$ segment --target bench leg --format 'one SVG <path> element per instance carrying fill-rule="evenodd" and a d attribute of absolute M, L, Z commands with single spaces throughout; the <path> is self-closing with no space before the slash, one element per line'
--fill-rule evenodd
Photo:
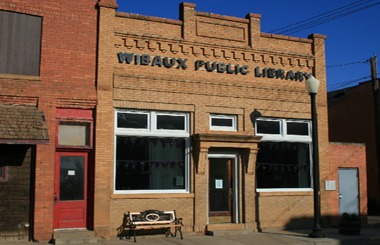
<path fill-rule="evenodd" d="M 176 226 L 175 228 L 175 232 L 174 236 L 175 238 L 177 234 L 177 230 L 180 234 L 180 238 L 183 239 L 182 231 L 182 227 L 180 226 Z"/>
<path fill-rule="evenodd" d="M 182 228 L 183 227 L 179 227 L 180 236 L 181 240 L 183 239 Z"/>
<path fill-rule="evenodd" d="M 135 244 L 136 242 L 136 230 L 133 230 L 134 240 Z"/>

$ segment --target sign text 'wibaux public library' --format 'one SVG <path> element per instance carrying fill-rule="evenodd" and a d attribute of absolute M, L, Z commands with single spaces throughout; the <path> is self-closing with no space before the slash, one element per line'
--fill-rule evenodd
<path fill-rule="evenodd" d="M 120 63 L 135 64 L 135 65 L 152 66 L 180 69 L 186 70 L 188 69 L 187 60 L 189 59 L 173 58 L 157 56 L 151 56 L 147 54 L 143 54 L 141 55 L 132 53 L 128 53 L 118 52 L 118 59 Z M 210 72 L 214 72 L 239 75 L 237 74 L 246 75 L 249 73 L 249 66 L 245 65 L 233 64 L 227 64 L 220 62 L 213 62 L 201 60 L 196 60 L 194 64 L 194 68 L 196 71 L 200 70 L 204 70 Z M 255 67 L 254 72 L 254 77 L 272 78 L 298 81 L 302 81 L 305 79 L 307 79 L 310 74 L 303 72 L 286 71 L 282 69 L 266 68 Z"/>

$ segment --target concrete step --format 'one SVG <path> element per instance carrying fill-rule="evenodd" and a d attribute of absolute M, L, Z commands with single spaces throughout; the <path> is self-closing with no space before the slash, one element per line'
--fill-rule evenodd
<path fill-rule="evenodd" d="M 244 224 L 223 223 L 222 223 L 218 224 L 211 224 L 207 225 L 206 235 L 215 236 L 219 236 L 238 235 L 244 235 L 253 233 L 253 230 L 247 229 L 246 228 Z"/>
<path fill-rule="evenodd" d="M 71 244 L 92 244 L 97 243 L 97 238 L 95 237 L 95 233 L 94 231 L 84 230 L 75 230 L 77 229 L 70 230 L 72 229 L 66 230 L 60 230 L 54 231 L 54 244 L 58 245 Z"/>
<path fill-rule="evenodd" d="M 5 230 L 0 231 L 0 245 L 2 242 L 17 241 L 28 241 L 29 237 L 29 235 L 28 230 L 24 229 L 18 229 L 20 230 L 15 230 L 3 231 Z"/>
<path fill-rule="evenodd" d="M 253 232 L 253 231 L 245 229 L 241 229 L 237 230 L 208 230 L 206 231 L 206 235 L 213 236 L 222 236 L 239 235 L 243 235 L 252 234 Z"/>

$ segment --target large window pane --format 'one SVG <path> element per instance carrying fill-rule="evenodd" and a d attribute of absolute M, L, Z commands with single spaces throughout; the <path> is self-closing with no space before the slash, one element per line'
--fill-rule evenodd
<path fill-rule="evenodd" d="M 59 131 L 58 144 L 61 146 L 90 146 L 90 125 L 92 125 L 88 122 L 83 122 L 65 121 L 61 121 L 59 127 Z"/>
<path fill-rule="evenodd" d="M 183 116 L 161 115 L 157 115 L 157 129 L 177 130 L 185 130 L 185 117 Z"/>
<path fill-rule="evenodd" d="M 115 190 L 157 190 L 180 189 L 185 189 L 185 139 L 181 138 L 136 137 L 131 137 L 117 136 L 116 155 L 116 177 Z"/>
<path fill-rule="evenodd" d="M 301 135 L 305 136 L 309 135 L 309 132 L 308 123 L 298 122 L 287 122 L 287 134 L 290 135 Z"/>
<path fill-rule="evenodd" d="M 310 143 L 273 142 L 261 142 L 259 145 L 259 151 L 257 157 L 257 188 L 311 188 L 310 167 Z"/>
<path fill-rule="evenodd" d="M 84 157 L 79 156 L 61 156 L 60 161 L 60 200 L 66 201 L 73 200 L 84 200 Z"/>
<path fill-rule="evenodd" d="M 122 128 L 141 129 L 148 129 L 148 114 L 140 113 L 118 113 L 117 116 L 117 127 Z"/>
<path fill-rule="evenodd" d="M 280 122 L 278 121 L 273 121 L 265 120 L 267 121 L 257 120 L 256 125 L 257 129 L 257 133 L 262 134 L 280 134 Z"/>
<path fill-rule="evenodd" d="M 41 40 L 42 18 L 40 17 L 0 10 L 0 73 L 8 74 L 31 75 L 39 75 L 40 59 Z"/>

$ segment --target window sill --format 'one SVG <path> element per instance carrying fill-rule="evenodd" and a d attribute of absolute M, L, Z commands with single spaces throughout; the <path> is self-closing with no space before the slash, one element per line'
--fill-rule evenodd
<path fill-rule="evenodd" d="M 194 193 L 164 193 L 160 194 L 156 193 L 152 194 L 153 193 L 145 193 L 143 194 L 112 194 L 111 197 L 113 199 L 161 199 L 180 198 L 194 198 Z"/>
<path fill-rule="evenodd" d="M 313 194 L 313 190 L 305 190 L 293 191 L 289 191 L 283 190 L 285 191 L 275 191 L 277 192 L 271 191 L 261 192 L 257 192 L 257 196 L 261 197 L 274 196 L 312 196 Z"/>
<path fill-rule="evenodd" d="M 41 77 L 40 76 L 24 75 L 7 74 L 0 74 L 0 79 L 4 79 L 21 80 L 25 80 L 36 81 L 40 81 L 41 79 Z"/>

